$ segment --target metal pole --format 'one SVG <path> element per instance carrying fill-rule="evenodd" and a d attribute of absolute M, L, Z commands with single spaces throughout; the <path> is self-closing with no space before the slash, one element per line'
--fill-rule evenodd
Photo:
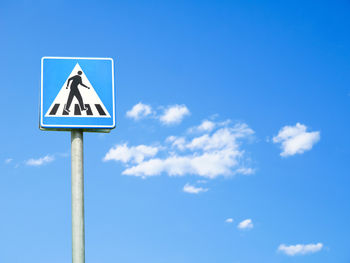
<path fill-rule="evenodd" d="M 83 131 L 79 130 L 72 130 L 71 133 L 71 170 L 72 176 L 71 180 L 72 194 L 72 263 L 85 263 L 85 248 L 84 213 L 84 185 L 83 162 Z"/>

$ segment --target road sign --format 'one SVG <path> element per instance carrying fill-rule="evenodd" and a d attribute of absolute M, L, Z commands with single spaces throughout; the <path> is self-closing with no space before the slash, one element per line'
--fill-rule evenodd
<path fill-rule="evenodd" d="M 40 128 L 44 130 L 70 130 L 74 129 L 95 130 L 100 130 L 113 129 L 115 126 L 115 104 L 114 81 L 114 64 L 112 58 L 90 58 L 68 57 L 43 57 L 41 63 L 41 85 Z"/>

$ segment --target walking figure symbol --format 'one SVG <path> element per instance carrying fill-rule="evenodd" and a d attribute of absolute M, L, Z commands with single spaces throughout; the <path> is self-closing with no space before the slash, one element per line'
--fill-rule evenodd
<path fill-rule="evenodd" d="M 64 109 L 66 112 L 70 112 L 69 108 L 70 108 L 72 101 L 74 97 L 78 100 L 81 111 L 85 111 L 89 109 L 88 108 L 84 106 L 83 100 L 79 90 L 78 85 L 80 85 L 88 89 L 90 89 L 90 87 L 89 87 L 84 84 L 83 84 L 81 76 L 82 75 L 82 71 L 77 71 L 78 74 L 68 79 L 66 88 L 67 90 L 71 81 L 70 90 L 70 92 L 68 97 L 67 102 L 64 108 Z"/>
<path fill-rule="evenodd" d="M 91 83 L 78 63 L 77 63 L 65 81 L 51 105 L 47 111 L 45 117 L 64 117 L 103 118 L 109 118 L 111 117 L 107 109 L 96 92 L 95 88 L 96 86 L 101 89 L 97 81 L 94 82 L 95 86 Z M 90 75 L 94 75 L 91 71 Z"/>

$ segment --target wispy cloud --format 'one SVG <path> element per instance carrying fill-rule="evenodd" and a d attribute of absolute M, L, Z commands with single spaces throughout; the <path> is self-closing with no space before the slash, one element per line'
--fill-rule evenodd
<path fill-rule="evenodd" d="M 117 145 L 109 150 L 103 159 L 104 161 L 108 161 L 112 160 L 116 161 L 120 161 L 124 163 L 131 162 L 140 163 L 147 157 L 152 157 L 156 155 L 160 149 L 157 147 L 148 146 L 144 145 L 140 145 L 135 147 L 130 147 L 125 143 L 121 145 Z"/>
<path fill-rule="evenodd" d="M 216 126 L 218 124 L 213 121 L 209 120 L 203 120 L 201 124 L 197 126 L 190 129 L 191 132 L 197 131 L 200 132 L 208 132 L 212 131 Z"/>
<path fill-rule="evenodd" d="M 283 253 L 289 256 L 302 255 L 308 254 L 315 253 L 323 249 L 323 244 L 321 243 L 317 243 L 315 244 L 305 244 L 289 245 L 282 244 L 278 247 L 278 251 Z"/>
<path fill-rule="evenodd" d="M 123 171 L 123 174 L 144 177 L 158 175 L 165 173 L 171 176 L 182 176 L 187 174 L 191 174 L 213 179 L 219 176 L 227 176 L 232 175 L 241 171 L 240 161 L 243 159 L 244 152 L 240 150 L 240 146 L 238 140 L 250 135 L 254 132 L 244 124 L 239 124 L 233 127 L 228 127 L 219 129 L 212 134 L 208 134 L 185 141 L 181 147 L 184 147 L 187 151 L 183 153 L 181 152 L 173 152 L 164 158 L 155 158 L 142 162 L 135 166 L 130 167 Z"/>
<path fill-rule="evenodd" d="M 237 159 L 239 154 L 229 149 L 216 152 L 204 153 L 197 156 L 196 154 L 181 156 L 170 156 L 164 159 L 156 158 L 145 161 L 137 165 L 124 170 L 123 174 L 127 175 L 131 175 L 144 177 L 158 175 L 165 173 L 171 176 L 182 176 L 188 174 L 192 174 L 202 176 L 208 178 L 214 178 L 221 175 L 228 175 L 232 174 L 231 168 L 237 165 Z"/>
<path fill-rule="evenodd" d="M 186 141 L 185 137 L 169 136 L 166 140 L 166 142 L 168 142 L 172 144 L 172 146 L 180 150 L 184 150 L 186 147 Z"/>
<path fill-rule="evenodd" d="M 281 143 L 281 147 L 282 151 L 280 155 L 284 157 L 291 156 L 297 154 L 301 154 L 308 150 L 312 149 L 313 145 L 317 143 L 320 139 L 320 131 L 311 132 L 307 132 L 307 127 L 302 124 L 298 123 L 294 126 L 284 126 L 279 132 L 277 136 L 273 137 L 273 143 Z"/>
<path fill-rule="evenodd" d="M 139 119 L 143 118 L 152 114 L 152 109 L 150 105 L 144 104 L 140 102 L 139 103 L 133 106 L 131 110 L 127 111 L 126 116 L 135 120 L 139 120 Z"/>
<path fill-rule="evenodd" d="M 32 158 L 26 161 L 25 162 L 26 165 L 31 166 L 41 166 L 45 164 L 49 163 L 55 160 L 55 157 L 51 155 L 46 155 L 46 156 L 36 159 Z"/>
<path fill-rule="evenodd" d="M 252 229 L 254 227 L 253 223 L 251 219 L 247 219 L 242 221 L 238 224 L 237 228 L 238 226 L 238 229 L 244 230 L 247 229 Z"/>
<path fill-rule="evenodd" d="M 244 152 L 241 148 L 241 140 L 248 137 L 254 133 L 246 124 L 237 124 L 232 127 L 224 127 L 217 130 L 212 133 L 205 134 L 201 136 L 188 139 L 184 137 L 179 141 L 178 137 L 169 138 L 165 141 L 172 141 L 172 147 L 177 146 L 165 152 L 164 157 L 157 157 L 143 160 L 136 165 L 129 166 L 122 173 L 128 175 L 144 177 L 159 175 L 163 173 L 172 176 L 181 176 L 190 174 L 212 179 L 221 176 L 228 176 L 239 173 L 246 174 L 254 172 L 248 167 L 243 167 L 241 163 L 244 159 Z M 117 160 L 122 161 L 121 157 L 115 158 L 109 158 L 106 154 L 105 160 Z M 184 149 L 184 151 L 177 151 L 176 148 Z"/>
<path fill-rule="evenodd" d="M 234 222 L 233 218 L 228 218 L 224 221 L 227 223 L 229 223 L 229 224 Z"/>
<path fill-rule="evenodd" d="M 191 113 L 185 105 L 175 105 L 168 107 L 164 112 L 159 118 L 160 122 L 166 125 L 177 124 L 181 122 L 185 116 L 189 115 Z"/>
<path fill-rule="evenodd" d="M 158 110 L 154 108 L 154 111 L 150 105 L 139 102 L 139 103 L 134 105 L 130 110 L 125 113 L 127 117 L 135 120 L 139 120 L 148 116 L 150 116 L 154 119 L 159 120 L 162 124 L 167 125 L 173 125 L 181 123 L 184 118 L 190 114 L 189 109 L 184 105 L 178 105 L 178 104 L 170 106 L 164 107 L 159 107 Z M 210 124 L 206 123 L 203 127 L 203 129 L 208 129 Z"/>
<path fill-rule="evenodd" d="M 198 194 L 202 192 L 207 192 L 209 189 L 208 188 L 196 187 L 188 183 L 183 187 L 183 191 L 187 193 L 194 194 Z"/>
<path fill-rule="evenodd" d="M 245 175 L 250 175 L 255 173 L 255 170 L 249 167 L 248 168 L 246 167 L 242 167 L 238 169 L 237 168 L 237 173 Z"/>
<path fill-rule="evenodd" d="M 6 158 L 4 162 L 6 163 L 4 164 L 9 164 L 14 160 L 12 158 L 8 158 L 7 159 Z"/>
<path fill-rule="evenodd" d="M 207 120 L 204 120 L 198 128 L 199 131 L 209 131 L 209 132 L 213 130 L 215 127 L 215 122 Z"/>

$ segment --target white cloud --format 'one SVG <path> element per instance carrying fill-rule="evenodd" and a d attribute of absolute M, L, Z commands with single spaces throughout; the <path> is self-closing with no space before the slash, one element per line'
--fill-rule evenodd
<path fill-rule="evenodd" d="M 213 130 L 214 129 L 216 124 L 213 122 L 208 120 L 204 120 L 197 128 L 198 131 L 205 131 L 209 132 Z"/>
<path fill-rule="evenodd" d="M 245 229 L 252 229 L 254 227 L 253 223 L 251 219 L 246 219 L 239 223 L 237 227 L 242 230 Z"/>
<path fill-rule="evenodd" d="M 299 255 L 303 255 L 313 253 L 315 253 L 319 251 L 323 248 L 323 244 L 322 243 L 318 243 L 316 244 L 305 244 L 289 245 L 282 244 L 278 247 L 278 251 L 290 256 Z"/>
<path fill-rule="evenodd" d="M 185 149 L 186 141 L 184 137 L 169 136 L 166 140 L 166 141 L 171 143 L 173 147 L 175 147 L 179 149 L 179 150 L 183 150 Z"/>
<path fill-rule="evenodd" d="M 320 131 L 312 132 L 307 132 L 307 127 L 302 124 L 298 123 L 294 126 L 284 126 L 279 132 L 277 136 L 273 137 L 273 143 L 281 143 L 282 151 L 280 155 L 284 157 L 291 156 L 297 154 L 301 154 L 311 149 L 320 139 Z"/>
<path fill-rule="evenodd" d="M 141 163 L 145 158 L 154 156 L 158 153 L 159 149 L 156 147 L 141 145 L 134 147 L 128 147 L 126 143 L 121 145 L 117 145 L 109 150 L 103 159 L 105 161 L 113 160 L 118 161 L 120 161 L 124 163 L 131 162 Z"/>
<path fill-rule="evenodd" d="M 206 150 L 204 151 L 222 149 L 224 148 L 237 149 L 238 147 L 237 139 L 241 138 L 246 137 L 253 134 L 255 132 L 245 124 L 238 124 L 231 128 L 229 127 L 221 128 L 211 135 L 210 134 L 206 134 L 199 137 L 194 138 L 186 147 L 193 150 L 197 149 Z"/>
<path fill-rule="evenodd" d="M 5 164 L 8 164 L 12 162 L 14 160 L 12 158 L 8 158 L 6 159 L 5 160 Z"/>
<path fill-rule="evenodd" d="M 164 159 L 157 158 L 142 162 L 135 166 L 128 168 L 122 172 L 123 174 L 143 177 L 158 175 L 162 173 L 166 173 L 171 176 L 182 176 L 186 174 L 191 174 L 213 179 L 214 178 L 221 175 L 229 175 L 233 174 L 232 168 L 238 165 L 238 159 L 241 153 L 237 151 L 229 149 L 208 153 L 204 153 L 200 155 L 195 154 L 183 156 L 174 155 Z"/>
<path fill-rule="evenodd" d="M 173 124 L 177 124 L 181 122 L 185 116 L 189 115 L 190 113 L 188 109 L 185 105 L 175 105 L 168 108 L 164 111 L 163 115 L 160 116 L 159 119 L 162 123 L 168 125 Z"/>
<path fill-rule="evenodd" d="M 126 116 L 135 120 L 137 120 L 147 116 L 151 114 L 152 113 L 152 109 L 151 106 L 144 104 L 140 102 L 140 103 L 137 104 L 133 106 L 131 110 L 127 111 Z"/>
<path fill-rule="evenodd" d="M 207 192 L 208 190 L 208 188 L 196 187 L 191 185 L 187 183 L 183 188 L 183 191 L 187 193 L 194 194 L 198 194 L 202 192 Z"/>
<path fill-rule="evenodd" d="M 201 136 L 192 138 L 188 138 L 181 136 L 171 136 L 167 137 L 166 142 L 171 143 L 170 147 L 166 145 L 159 148 L 166 149 L 160 154 L 157 148 L 141 145 L 143 149 L 148 149 L 146 156 L 144 151 L 139 152 L 141 146 L 129 147 L 126 145 L 118 145 L 110 150 L 103 159 L 106 161 L 111 160 L 120 161 L 126 164 L 126 168 L 122 173 L 126 175 L 142 177 L 142 178 L 164 174 L 171 176 L 175 176 L 194 175 L 211 179 L 221 176 L 230 176 L 236 174 L 250 174 L 254 172 L 253 168 L 249 168 L 245 162 L 245 152 L 241 148 L 242 140 L 254 133 L 246 124 L 238 124 L 231 127 L 221 127 L 210 134 L 205 134 Z M 135 159 L 136 153 L 140 154 L 139 158 Z M 145 157 L 149 157 L 146 161 Z"/>
<path fill-rule="evenodd" d="M 250 175 L 255 173 L 255 170 L 251 168 L 242 167 L 238 169 L 237 168 L 237 173 L 245 175 Z"/>
<path fill-rule="evenodd" d="M 32 159 L 30 159 L 25 162 L 27 164 L 25 165 L 32 166 L 40 166 L 51 162 L 55 160 L 54 156 L 50 155 L 46 155 L 46 156 L 36 159 L 30 158 Z"/>
<path fill-rule="evenodd" d="M 224 221 L 227 223 L 233 223 L 234 220 L 232 218 L 228 218 Z"/>

